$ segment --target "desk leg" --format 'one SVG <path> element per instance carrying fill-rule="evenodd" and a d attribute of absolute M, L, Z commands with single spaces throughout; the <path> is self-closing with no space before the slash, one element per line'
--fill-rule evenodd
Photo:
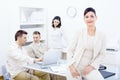
<path fill-rule="evenodd" d="M 57 80 L 57 75 L 51 74 L 50 73 L 51 80 Z"/>

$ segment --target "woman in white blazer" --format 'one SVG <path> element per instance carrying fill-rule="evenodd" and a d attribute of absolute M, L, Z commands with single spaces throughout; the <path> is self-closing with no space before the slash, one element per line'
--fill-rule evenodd
<path fill-rule="evenodd" d="M 68 50 L 68 56 L 67 56 L 69 64 L 68 65 L 68 70 L 69 68 L 67 75 L 67 80 L 104 80 L 104 79 L 98 70 L 100 64 L 102 59 L 103 59 L 103 58 L 105 51 L 106 47 L 105 49 L 105 37 L 103 33 L 97 30 L 96 25 L 95 27 L 95 22 L 97 19 L 96 13 L 94 9 L 90 7 L 89 6 L 86 10 L 85 8 L 84 15 L 84 20 L 86 24 L 87 27 L 78 32 L 77 33 L 71 45 Z"/>

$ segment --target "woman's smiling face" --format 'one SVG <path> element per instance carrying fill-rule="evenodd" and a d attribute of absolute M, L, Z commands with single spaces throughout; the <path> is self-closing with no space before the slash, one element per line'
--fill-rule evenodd
<path fill-rule="evenodd" d="M 84 17 L 85 22 L 87 25 L 88 26 L 94 26 L 95 24 L 96 19 L 97 21 L 97 17 L 94 13 L 94 12 L 91 11 L 87 13 L 86 14 Z"/>

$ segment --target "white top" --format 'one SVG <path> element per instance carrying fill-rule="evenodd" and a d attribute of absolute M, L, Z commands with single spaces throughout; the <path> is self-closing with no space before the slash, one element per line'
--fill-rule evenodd
<path fill-rule="evenodd" d="M 33 58 L 36 58 L 43 57 L 45 51 L 47 51 L 47 46 L 43 43 L 39 42 L 41 43 L 36 43 L 32 42 L 30 45 L 26 46 L 26 50 L 27 50 L 29 56 Z"/>
<path fill-rule="evenodd" d="M 85 48 L 88 50 L 93 50 L 94 49 L 95 37 L 96 36 L 93 36 L 87 35 L 87 40 L 86 41 Z"/>
<path fill-rule="evenodd" d="M 84 53 L 83 53 L 80 61 L 78 66 L 80 71 L 82 71 L 86 66 L 90 65 L 91 61 L 93 57 L 93 52 L 94 54 L 93 49 L 94 51 L 94 46 L 95 36 L 89 36 L 88 34 L 87 39 L 87 41 L 86 41 Z"/>
<path fill-rule="evenodd" d="M 67 47 L 67 45 L 65 39 L 65 35 L 63 34 L 63 30 L 60 28 L 52 28 L 50 32 L 49 33 L 49 40 L 48 41 L 50 50 L 51 49 L 62 49 Z"/>
<path fill-rule="evenodd" d="M 10 47 L 9 51 L 8 49 L 7 57 L 6 66 L 8 71 L 12 77 L 14 77 L 19 73 L 26 70 L 23 66 L 27 65 L 29 63 L 33 63 L 34 59 L 28 56 L 24 48 L 22 47 L 23 48 L 17 47 L 19 46 L 15 43 L 11 46 Z"/>

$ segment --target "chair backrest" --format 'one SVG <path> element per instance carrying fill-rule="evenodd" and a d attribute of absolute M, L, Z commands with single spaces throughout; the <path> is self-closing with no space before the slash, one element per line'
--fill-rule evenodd
<path fill-rule="evenodd" d="M 8 73 L 5 65 L 2 65 L 2 71 L 3 79 L 6 80 L 11 80 L 10 74 Z"/>

